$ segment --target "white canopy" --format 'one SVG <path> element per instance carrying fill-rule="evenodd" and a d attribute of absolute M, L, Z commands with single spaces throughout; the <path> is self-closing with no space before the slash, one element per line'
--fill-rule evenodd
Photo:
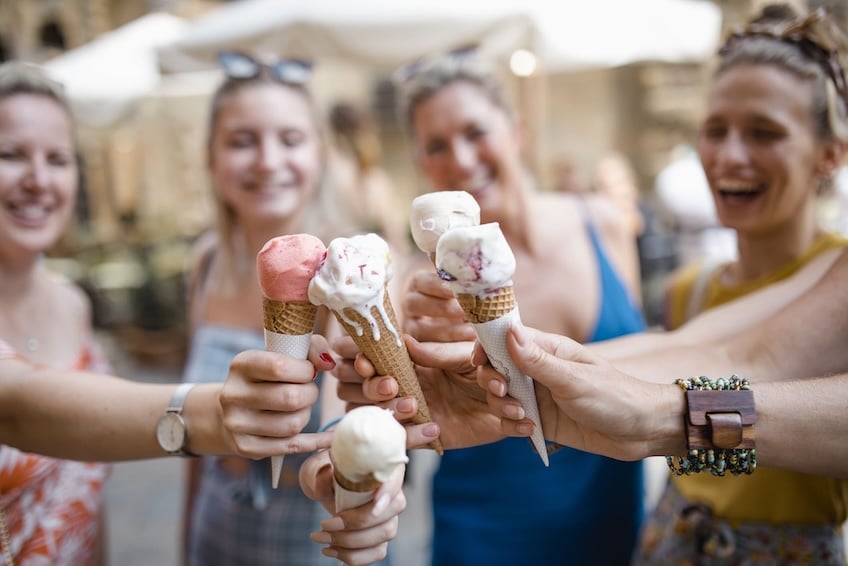
<path fill-rule="evenodd" d="M 160 77 L 156 57 L 155 47 L 176 40 L 188 31 L 189 24 L 186 20 L 166 13 L 151 13 L 103 35 L 84 45 L 69 51 L 47 62 L 44 67 L 52 77 L 64 84 L 77 119 L 85 125 L 100 127 L 115 123 L 130 111 L 135 103 L 156 88 Z"/>
<path fill-rule="evenodd" d="M 427 53 L 442 51 L 465 44 L 477 43 L 486 54 L 504 56 L 521 47 L 537 52 L 547 70 L 557 71 L 588 67 L 616 66 L 639 60 L 701 60 L 713 54 L 720 36 L 721 12 L 712 2 L 696 0 L 486 0 L 358 0 L 354 2 L 329 0 L 243 0 L 222 7 L 196 20 L 184 37 L 158 49 L 160 66 L 167 73 L 213 66 L 215 53 L 223 48 L 239 48 L 315 58 L 330 57 L 360 62 L 376 68 L 389 69 Z"/>

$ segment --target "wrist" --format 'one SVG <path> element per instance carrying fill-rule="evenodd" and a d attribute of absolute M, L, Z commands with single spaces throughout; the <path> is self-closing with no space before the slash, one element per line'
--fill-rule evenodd
<path fill-rule="evenodd" d="M 645 456 L 662 456 L 672 454 L 684 454 L 686 450 L 686 433 L 684 423 L 686 408 L 685 396 L 676 384 L 658 384 L 657 397 L 659 404 L 651 408 L 655 420 L 653 429 L 654 433 L 648 448 L 649 453 Z"/>
<path fill-rule="evenodd" d="M 183 411 L 187 429 L 186 450 L 193 454 L 202 455 L 231 454 L 235 452 L 227 441 L 224 427 L 222 410 L 219 400 L 219 395 L 222 384 L 203 384 L 196 386 L 186 400 Z"/>

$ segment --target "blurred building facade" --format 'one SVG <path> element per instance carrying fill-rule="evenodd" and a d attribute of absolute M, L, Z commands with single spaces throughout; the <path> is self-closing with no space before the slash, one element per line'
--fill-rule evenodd
<path fill-rule="evenodd" d="M 175 77 L 164 76 L 160 87 L 136 104 L 132 113 L 107 127 L 80 127 L 79 137 L 83 155 L 87 226 L 73 235 L 63 253 L 89 265 L 90 284 L 106 290 L 103 297 L 129 295 L 143 299 L 137 309 L 153 317 L 147 326 L 170 325 L 178 298 L 171 300 L 167 309 L 150 308 L 150 298 L 178 288 L 186 244 L 213 221 L 204 154 L 208 96 L 215 84 L 188 86 Z M 710 71 L 710 61 L 676 63 L 649 61 L 608 68 L 591 69 L 523 77 L 504 72 L 512 98 L 533 134 L 528 145 L 528 162 L 542 189 L 555 186 L 551 164 L 565 156 L 579 169 L 589 173 L 602 156 L 613 150 L 626 155 L 635 168 L 640 189 L 647 195 L 658 172 L 668 163 L 674 147 L 694 141 Z M 0 0 L 0 58 L 44 62 L 149 13 L 163 11 L 189 20 L 226 3 L 221 0 Z M 395 91 L 387 77 L 342 64 L 321 62 L 312 83 L 318 98 L 327 108 L 342 95 L 357 104 L 370 105 L 380 122 L 384 165 L 399 189 L 401 202 L 418 192 L 421 179 L 414 171 L 412 154 L 397 116 Z M 765 0 L 713 0 L 722 11 L 724 31 L 745 21 Z M 840 20 L 845 22 L 847 0 L 809 0 L 809 6 L 829 5 Z M 104 321 L 135 319 L 137 315 L 103 308 Z M 805 0 L 793 0 L 803 8 Z"/>

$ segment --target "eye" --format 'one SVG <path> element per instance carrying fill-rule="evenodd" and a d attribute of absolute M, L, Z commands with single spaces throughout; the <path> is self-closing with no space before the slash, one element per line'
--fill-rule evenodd
<path fill-rule="evenodd" d="M 427 142 L 425 146 L 425 153 L 428 155 L 436 155 L 445 151 L 448 145 L 443 140 L 439 139 L 435 139 Z"/>
<path fill-rule="evenodd" d="M 782 133 L 772 128 L 758 127 L 752 129 L 750 133 L 751 137 L 755 140 L 760 141 L 772 141 L 778 139 L 782 137 Z"/>
<path fill-rule="evenodd" d="M 23 158 L 23 152 L 16 149 L 2 149 L 0 152 L 0 159 L 8 161 L 18 160 Z"/>
<path fill-rule="evenodd" d="M 232 135 L 227 138 L 226 145 L 228 148 L 239 149 L 249 148 L 256 145 L 256 136 L 249 132 L 240 132 Z"/>
<path fill-rule="evenodd" d="M 465 134 L 467 139 L 474 141 L 484 137 L 487 135 L 488 131 L 485 129 L 476 125 L 473 125 L 466 128 Z"/>
<path fill-rule="evenodd" d="M 67 167 L 72 164 L 73 158 L 69 155 L 65 153 L 61 152 L 56 152 L 48 154 L 47 159 L 48 163 L 53 166 L 60 167 Z"/>
<path fill-rule="evenodd" d="M 300 130 L 294 129 L 288 129 L 283 131 L 280 137 L 282 143 L 287 147 L 295 147 L 304 143 L 306 139 L 306 134 Z"/>
<path fill-rule="evenodd" d="M 727 132 L 727 128 L 725 126 L 718 124 L 706 124 L 701 129 L 701 136 L 706 139 L 713 140 L 717 140 L 722 138 L 726 136 Z"/>

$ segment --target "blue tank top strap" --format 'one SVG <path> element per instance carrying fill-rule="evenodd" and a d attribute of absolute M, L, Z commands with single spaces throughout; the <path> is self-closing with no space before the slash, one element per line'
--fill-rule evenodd
<path fill-rule="evenodd" d="M 600 288 L 600 306 L 596 323 L 593 331 L 589 336 L 587 342 L 601 341 L 619 336 L 644 330 L 646 325 L 641 309 L 633 299 L 629 291 L 606 254 L 600 233 L 594 223 L 584 200 L 579 197 L 578 204 L 591 244 L 597 260 Z"/>

